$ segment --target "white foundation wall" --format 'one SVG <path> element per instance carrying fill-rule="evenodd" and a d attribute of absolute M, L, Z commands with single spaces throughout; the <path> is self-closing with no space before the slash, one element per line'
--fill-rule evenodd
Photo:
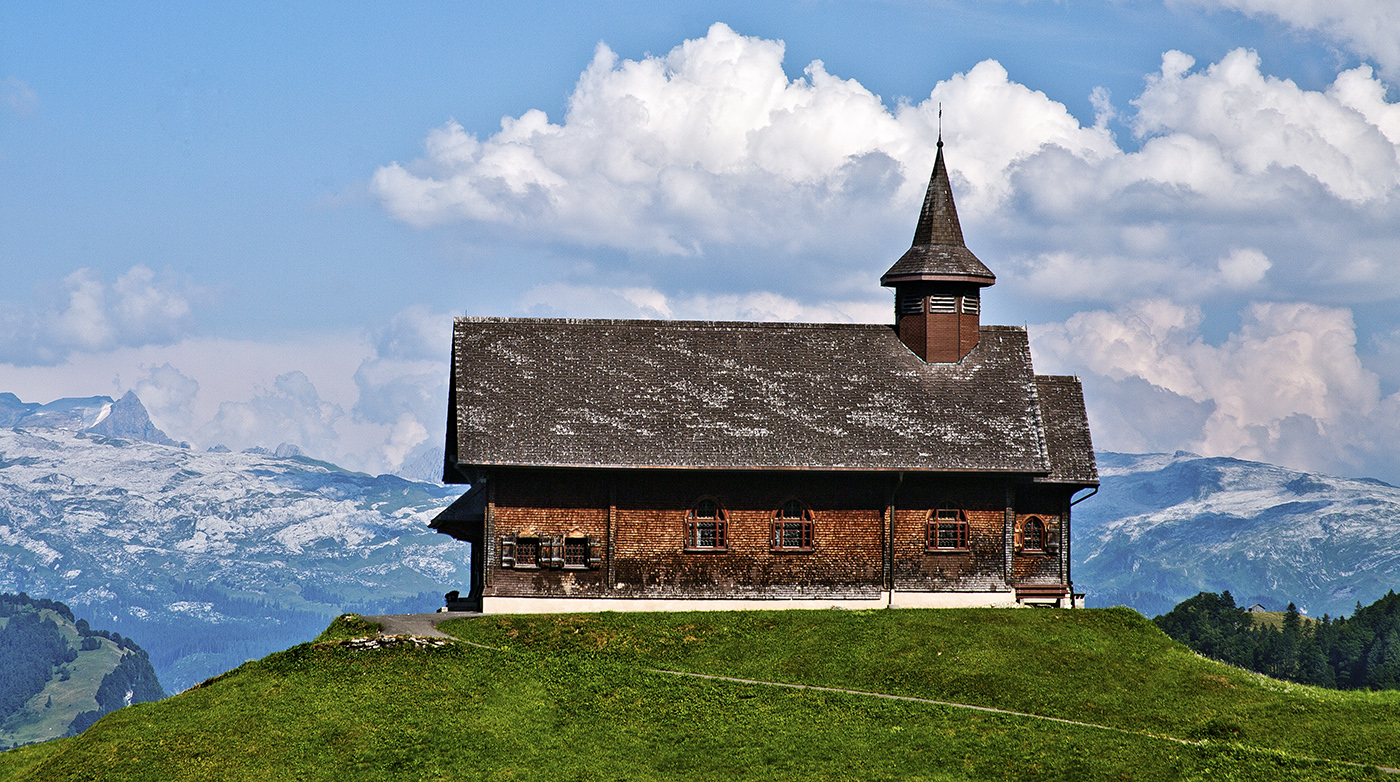
<path fill-rule="evenodd" d="M 1017 605 L 1014 592 L 883 592 L 879 597 L 864 599 L 700 599 L 576 598 L 483 597 L 483 614 L 588 613 L 608 611 L 718 611 L 808 609 L 937 608 L 1013 607 Z"/>

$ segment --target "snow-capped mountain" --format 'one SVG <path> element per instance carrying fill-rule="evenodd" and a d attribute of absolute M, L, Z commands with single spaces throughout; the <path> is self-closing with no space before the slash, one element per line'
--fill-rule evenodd
<path fill-rule="evenodd" d="M 1150 616 L 1168 611 L 1177 603 L 1202 591 L 1230 590 L 1242 607 L 1258 601 L 1270 610 L 1281 610 L 1291 601 L 1313 616 L 1352 614 L 1358 601 L 1367 605 L 1400 584 L 1400 489 L 1372 479 L 1349 479 L 1300 472 L 1266 464 L 1178 452 L 1172 455 L 1097 454 L 1102 484 L 1099 494 L 1074 508 L 1073 577 L 1076 587 L 1087 589 L 1090 606 L 1129 605 Z"/>
<path fill-rule="evenodd" d="M 305 457 L 249 453 L 199 452 L 158 442 L 168 439 L 122 401 L 100 397 L 77 404 L 32 406 L 0 433 L 0 591 L 29 593 L 65 602 L 98 624 L 142 639 L 162 682 L 174 692 L 245 661 L 311 638 L 341 611 L 435 610 L 447 590 L 463 588 L 468 581 L 469 546 L 428 529 L 427 521 L 457 497 L 463 489 L 349 472 Z M 0 415 L 15 408 L 0 396 Z"/>

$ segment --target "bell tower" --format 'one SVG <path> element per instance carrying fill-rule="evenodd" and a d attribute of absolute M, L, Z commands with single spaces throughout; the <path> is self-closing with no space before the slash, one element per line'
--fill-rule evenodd
<path fill-rule="evenodd" d="M 954 203 L 943 155 L 943 142 L 939 137 L 934 167 L 911 247 L 881 278 L 881 285 L 895 288 L 895 317 L 900 340 L 926 363 L 954 363 L 962 360 L 978 344 L 980 319 L 980 289 L 995 284 L 995 276 L 965 245 Z"/>

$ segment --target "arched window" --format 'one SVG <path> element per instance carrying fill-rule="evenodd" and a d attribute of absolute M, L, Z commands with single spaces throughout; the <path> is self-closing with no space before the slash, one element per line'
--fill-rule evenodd
<path fill-rule="evenodd" d="M 934 551 L 968 551 L 969 532 L 965 511 L 955 508 L 940 508 L 930 514 L 927 532 L 927 549 Z"/>
<path fill-rule="evenodd" d="M 778 550 L 813 551 L 813 513 L 797 500 L 791 499 L 786 501 L 776 515 L 773 526 L 773 548 Z"/>
<path fill-rule="evenodd" d="M 688 515 L 685 548 L 689 550 L 724 550 L 727 546 L 727 519 L 724 510 L 712 499 L 706 498 L 699 501 Z"/>
<path fill-rule="evenodd" d="M 1024 523 L 1022 531 L 1022 545 L 1024 551 L 1038 553 L 1043 552 L 1046 547 L 1046 527 L 1042 520 L 1034 516 L 1027 519 Z"/>

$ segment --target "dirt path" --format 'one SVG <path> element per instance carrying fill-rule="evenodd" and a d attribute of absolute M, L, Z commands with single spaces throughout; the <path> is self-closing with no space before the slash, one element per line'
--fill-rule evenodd
<path fill-rule="evenodd" d="M 1147 737 L 1187 745 L 1197 745 L 1203 742 L 1167 735 L 997 708 L 909 696 L 850 689 L 769 681 L 662 669 L 646 669 L 655 673 L 752 685 L 838 693 L 883 699 L 915 702 L 946 707 L 994 713 Z M 435 638 L 454 638 L 436 629 L 436 624 L 449 619 L 478 617 L 481 613 L 471 612 L 363 616 L 368 620 L 382 624 L 381 635 L 411 635 Z M 1355 767 L 1372 767 L 1368 764 L 1303 756 L 1293 756 L 1308 760 L 1317 760 Z M 495 651 L 500 649 L 461 639 L 454 639 L 461 643 Z M 1374 766 L 1385 773 L 1400 774 L 1400 769 Z"/>
<path fill-rule="evenodd" d="M 1139 730 L 1132 730 L 1099 724 L 997 708 L 915 697 L 859 690 L 748 679 L 743 678 L 660 669 L 648 669 L 657 673 L 744 684 L 836 693 L 892 700 L 916 702 L 940 706 L 1001 714 L 1152 738 L 1187 745 L 1201 745 L 1204 741 L 1185 739 L 1168 735 Z M 1367 769 L 1372 765 L 1348 761 L 1299 755 L 1292 755 L 1299 759 L 1331 763 Z M 1383 772 L 1391 774 L 1400 774 L 1400 769 L 1381 766 L 1373 766 Z"/>
<path fill-rule="evenodd" d="M 438 630 L 436 624 L 451 619 L 477 617 L 480 613 L 455 611 L 454 612 L 392 615 L 367 615 L 362 618 L 382 625 L 381 635 L 412 635 L 433 638 L 453 638 Z"/>

